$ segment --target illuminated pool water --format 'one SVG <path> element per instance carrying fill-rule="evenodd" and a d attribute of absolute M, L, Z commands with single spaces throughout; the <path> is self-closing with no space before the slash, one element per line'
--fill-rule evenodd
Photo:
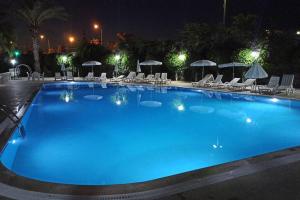
<path fill-rule="evenodd" d="M 9 169 L 19 175 L 47 182 L 88 185 L 100 185 L 121 184 L 146 181 L 245 158 L 294 146 L 300 145 L 300 102 L 296 101 L 207 91 L 203 90 L 146 86 L 127 86 L 86 83 L 58 83 L 54 84 L 46 84 L 37 95 L 27 111 L 22 121 L 25 127 L 26 133 L 25 139 L 20 137 L 18 131 L 13 134 L 1 155 L 1 162 Z"/>

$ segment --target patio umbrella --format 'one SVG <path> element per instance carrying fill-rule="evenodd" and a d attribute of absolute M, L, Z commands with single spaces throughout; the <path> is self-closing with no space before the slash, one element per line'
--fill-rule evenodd
<path fill-rule="evenodd" d="M 138 65 L 147 66 L 151 66 L 151 75 L 152 73 L 152 67 L 154 66 L 158 66 L 162 65 L 162 62 L 157 61 L 153 60 L 149 60 L 142 62 Z"/>
<path fill-rule="evenodd" d="M 214 66 L 218 65 L 216 63 L 208 60 L 198 60 L 198 61 L 191 63 L 191 65 L 189 66 L 194 67 L 202 67 L 202 79 L 204 75 L 204 67 Z M 195 78 L 196 80 L 197 75 L 196 73 Z"/>
<path fill-rule="evenodd" d="M 260 64 L 256 63 L 254 63 L 250 69 L 246 72 L 245 77 L 249 79 L 251 78 L 254 79 L 258 79 L 267 78 L 268 76 L 268 75 L 265 70 L 264 70 Z"/>
<path fill-rule="evenodd" d="M 232 67 L 233 69 L 233 78 L 236 78 L 234 77 L 235 73 L 234 68 L 237 67 L 249 67 L 249 65 L 242 63 L 237 62 L 233 62 L 231 63 L 227 63 L 218 65 L 219 68 L 227 68 Z"/>
<path fill-rule="evenodd" d="M 65 76 L 65 70 L 66 72 L 65 64 L 61 64 L 61 71 L 63 72 L 63 76 Z"/>
<path fill-rule="evenodd" d="M 138 73 L 142 71 L 141 70 L 140 64 L 138 59 L 137 61 L 137 69 L 136 70 Z"/>
<path fill-rule="evenodd" d="M 103 64 L 97 61 L 86 61 L 88 62 L 84 62 L 82 65 L 82 66 L 87 67 L 92 67 L 92 72 L 94 72 L 94 69 L 93 71 L 94 67 L 95 66 L 99 66 Z"/>

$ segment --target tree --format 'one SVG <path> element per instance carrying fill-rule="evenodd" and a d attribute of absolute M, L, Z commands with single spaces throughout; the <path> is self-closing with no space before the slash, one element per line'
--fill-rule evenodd
<path fill-rule="evenodd" d="M 2 10 L 0 12 L 0 51 L 4 52 L 9 54 L 9 56 L 12 56 L 14 47 L 14 43 L 13 41 L 15 40 L 14 36 L 13 29 L 12 25 L 9 23 L 8 18 L 8 13 Z M 0 6 L 3 7 L 7 7 L 7 5 L 5 6 L 1 4 Z"/>
<path fill-rule="evenodd" d="M 65 19 L 67 18 L 67 14 L 64 8 L 60 6 L 55 5 L 46 1 L 47 0 L 25 0 L 21 6 L 16 12 L 17 16 L 21 19 L 26 23 L 31 34 L 33 47 L 34 62 L 35 70 L 36 71 L 40 72 L 41 70 L 40 66 L 39 51 L 40 47 L 39 42 L 39 33 L 41 25 L 47 21 L 51 19 Z"/>
<path fill-rule="evenodd" d="M 167 66 L 170 70 L 175 72 L 175 78 L 177 82 L 178 78 L 181 79 L 183 78 L 183 73 L 187 66 L 186 67 L 186 62 L 188 58 L 188 53 L 186 50 L 178 51 L 174 50 L 176 49 L 172 49 L 166 56 L 166 62 Z"/>

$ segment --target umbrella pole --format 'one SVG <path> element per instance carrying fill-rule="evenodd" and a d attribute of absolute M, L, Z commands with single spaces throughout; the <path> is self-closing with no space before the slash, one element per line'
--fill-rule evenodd
<path fill-rule="evenodd" d="M 202 80 L 204 76 L 204 67 L 202 67 Z"/>
<path fill-rule="evenodd" d="M 235 78 L 234 75 L 234 66 L 233 69 L 233 80 Z"/>
<path fill-rule="evenodd" d="M 195 82 L 197 82 L 197 71 L 195 74 Z"/>
<path fill-rule="evenodd" d="M 151 66 L 151 76 L 152 74 L 152 64 Z"/>

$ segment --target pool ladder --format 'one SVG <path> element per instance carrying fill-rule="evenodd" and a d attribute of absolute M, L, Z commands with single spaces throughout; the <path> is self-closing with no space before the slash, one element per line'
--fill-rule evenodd
<path fill-rule="evenodd" d="M 26 137 L 25 136 L 25 129 L 22 123 L 21 124 L 21 119 L 8 107 L 5 105 L 1 105 L 0 103 L 0 111 L 9 119 L 18 127 L 19 133 L 22 138 Z"/>

